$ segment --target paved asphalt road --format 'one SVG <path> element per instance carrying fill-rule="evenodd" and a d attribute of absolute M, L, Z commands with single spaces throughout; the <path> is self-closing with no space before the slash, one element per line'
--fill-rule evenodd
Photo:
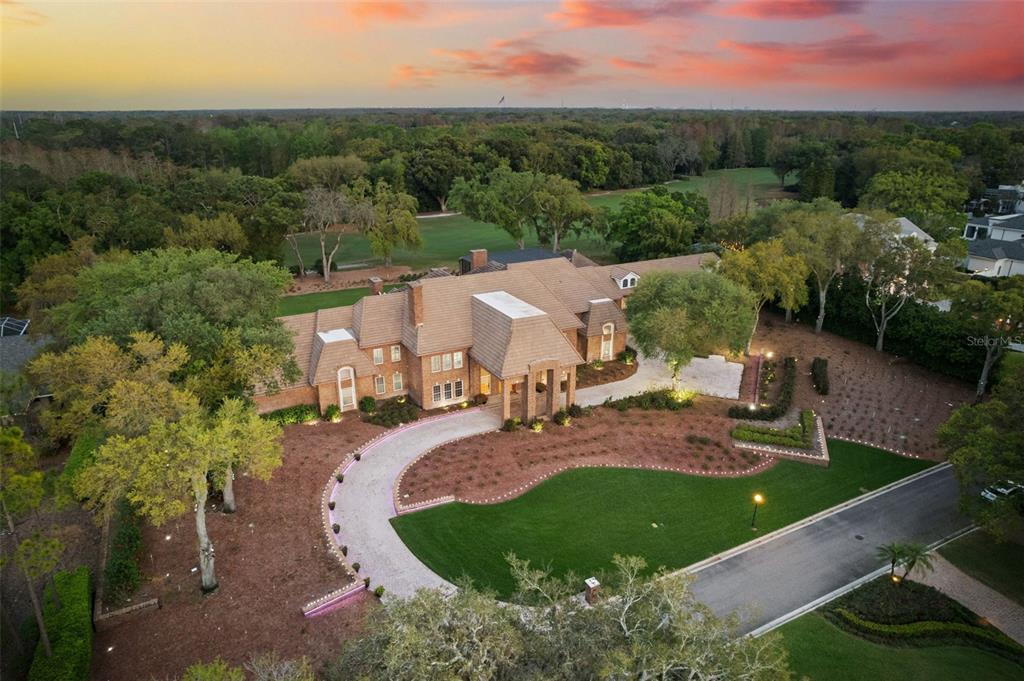
<path fill-rule="evenodd" d="M 692 587 L 696 596 L 721 616 L 737 611 L 744 617 L 743 631 L 750 631 L 787 614 L 879 568 L 884 564 L 875 557 L 877 546 L 893 542 L 915 542 L 930 544 L 968 526 L 971 522 L 958 511 L 958 486 L 952 468 L 946 467 L 911 482 L 700 570 Z"/>

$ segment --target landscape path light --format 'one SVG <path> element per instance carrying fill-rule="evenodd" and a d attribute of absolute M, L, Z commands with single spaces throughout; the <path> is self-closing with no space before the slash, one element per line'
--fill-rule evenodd
<path fill-rule="evenodd" d="M 760 493 L 755 493 L 753 497 L 753 512 L 752 516 L 751 525 L 752 530 L 756 531 L 756 519 L 758 508 L 761 505 L 765 502 L 765 497 Z"/>

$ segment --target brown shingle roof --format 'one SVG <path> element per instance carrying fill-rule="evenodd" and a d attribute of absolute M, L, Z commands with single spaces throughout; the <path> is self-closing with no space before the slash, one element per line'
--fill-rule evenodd
<path fill-rule="evenodd" d="M 311 355 L 307 373 L 310 386 L 333 380 L 339 367 L 352 366 L 357 376 L 377 375 L 379 371 L 364 351 L 360 350 L 353 336 L 342 330 L 323 332 L 313 333 Z"/>
<path fill-rule="evenodd" d="M 625 327 L 626 321 L 622 311 L 615 302 L 608 298 L 590 301 L 588 311 L 583 314 L 582 320 L 586 327 L 580 331 L 587 336 L 602 335 L 604 324 L 610 322 L 616 324 L 616 330 L 620 330 Z"/>
<path fill-rule="evenodd" d="M 411 324 L 408 315 L 403 315 L 402 343 L 413 353 L 421 356 L 458 348 L 470 347 L 474 341 L 471 308 L 472 294 L 503 291 L 546 312 L 558 330 L 579 329 L 582 325 L 576 315 L 546 286 L 529 270 L 507 270 L 469 276 L 449 277 L 412 282 L 409 286 L 421 288 L 423 323 L 416 327 Z"/>
<path fill-rule="evenodd" d="M 578 315 L 589 310 L 589 301 L 607 296 L 578 268 L 567 259 L 560 258 L 556 259 L 543 260 L 509 264 L 508 268 L 512 271 L 530 271 L 564 304 L 574 313 Z"/>
<path fill-rule="evenodd" d="M 352 327 L 360 348 L 366 348 L 400 342 L 402 335 L 402 324 L 406 314 L 405 308 L 407 297 L 406 292 L 395 292 L 381 295 L 363 297 L 353 307 Z"/>
<path fill-rule="evenodd" d="M 555 325 L 548 314 L 503 291 L 473 295 L 471 301 L 474 340 L 469 355 L 492 374 L 503 380 L 527 374 L 531 363 L 543 360 L 556 360 L 560 366 L 574 366 L 584 361 Z M 509 307 L 518 309 L 510 311 Z"/>

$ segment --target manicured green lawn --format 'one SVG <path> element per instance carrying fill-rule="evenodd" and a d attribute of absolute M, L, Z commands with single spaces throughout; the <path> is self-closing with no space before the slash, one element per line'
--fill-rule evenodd
<path fill-rule="evenodd" d="M 779 628 L 790 654 L 789 661 L 795 678 L 807 677 L 812 681 L 877 681 L 883 679 L 898 679 L 902 681 L 995 681 L 1020 678 L 1024 671 L 1020 666 L 993 653 L 967 646 L 907 647 L 893 647 L 876 644 L 849 634 L 836 627 L 819 614 L 810 613 Z"/>
<path fill-rule="evenodd" d="M 517 245 L 506 233 L 490 224 L 478 222 L 460 215 L 418 219 L 424 244 L 420 250 L 397 249 L 392 257 L 396 265 L 407 265 L 417 271 L 436 266 L 455 267 L 460 256 L 467 254 L 470 249 L 485 248 L 491 251 L 513 250 Z M 756 197 L 778 189 L 778 182 L 769 168 L 744 168 L 710 172 L 707 176 L 669 182 L 669 189 L 683 191 L 703 188 L 719 174 L 729 178 L 741 192 L 748 186 L 752 186 Z M 367 240 L 362 235 L 354 234 L 344 236 L 336 260 L 341 265 L 363 264 L 372 267 L 381 263 L 371 252 Z M 563 240 L 564 248 L 575 248 L 600 261 L 614 261 L 606 245 L 596 238 L 571 239 Z M 310 269 L 320 257 L 320 246 L 318 238 L 312 235 L 302 235 L 299 239 L 305 265 Z M 589 200 L 592 205 L 616 208 L 624 195 L 633 189 L 592 196 Z M 297 264 L 291 246 L 283 244 L 284 264 L 291 265 Z M 527 240 L 529 246 L 537 245 L 535 236 Z"/>
<path fill-rule="evenodd" d="M 291 296 L 284 296 L 279 299 L 278 314 L 284 316 L 312 312 L 320 309 L 354 304 L 361 298 L 368 294 L 370 288 L 359 288 L 320 292 Z"/>
<path fill-rule="evenodd" d="M 963 571 L 1024 606 L 1024 575 L 1021 570 L 1024 565 L 1024 545 L 1008 541 L 1001 543 L 983 531 L 975 531 L 940 548 L 939 553 Z"/>
<path fill-rule="evenodd" d="M 828 469 L 784 460 L 762 474 L 739 478 L 714 478 L 648 470 L 592 468 L 563 472 L 518 498 L 496 505 L 449 504 L 396 518 L 391 523 L 412 551 L 435 572 L 451 580 L 466 575 L 479 585 L 493 587 L 501 596 L 509 596 L 513 586 L 504 556 L 510 551 L 539 565 L 549 565 L 557 575 L 572 571 L 584 577 L 608 568 L 613 554 L 644 556 L 650 567 L 680 568 L 755 538 L 750 526 L 753 493 L 764 493 L 767 501 L 757 514 L 761 534 L 780 528 L 853 497 L 926 468 L 932 463 L 899 457 L 883 451 L 846 442 L 829 441 L 832 464 Z"/>

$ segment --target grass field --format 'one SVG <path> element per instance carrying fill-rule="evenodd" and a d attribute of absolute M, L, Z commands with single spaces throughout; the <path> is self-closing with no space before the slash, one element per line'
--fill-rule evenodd
<path fill-rule="evenodd" d="M 419 223 L 423 240 L 423 248 L 413 251 L 403 249 L 395 250 L 392 262 L 419 270 L 437 266 L 454 267 L 459 257 L 474 248 L 485 248 L 491 251 L 510 250 L 516 248 L 514 241 L 503 231 L 490 224 L 475 221 L 461 215 L 420 219 Z M 670 189 L 683 191 L 704 188 L 717 176 L 722 175 L 729 178 L 741 192 L 748 186 L 754 187 L 755 196 L 764 196 L 778 189 L 779 183 L 769 168 L 745 168 L 710 172 L 706 176 L 674 181 L 668 184 Z M 336 260 L 339 265 L 379 265 L 382 261 L 372 255 L 367 240 L 362 235 L 354 234 L 344 236 Z M 595 238 L 570 239 L 562 241 L 564 248 L 576 248 L 593 258 L 603 261 L 611 261 L 612 257 L 605 243 Z M 298 238 L 305 265 L 310 269 L 320 257 L 319 239 L 313 235 L 303 235 Z M 616 208 L 626 193 L 638 190 L 626 190 L 595 195 L 589 198 L 592 205 Z M 289 245 L 282 245 L 286 265 L 297 265 L 294 253 Z M 528 245 L 536 245 L 535 236 L 528 239 Z"/>
<path fill-rule="evenodd" d="M 899 457 L 883 451 L 846 442 L 829 441 L 832 464 L 828 469 L 784 460 L 762 474 L 738 478 L 713 478 L 637 469 L 580 469 L 559 474 L 518 498 L 496 505 L 449 504 L 392 519 L 393 526 L 412 551 L 430 568 L 450 581 L 465 575 L 507 597 L 513 586 L 504 557 L 510 551 L 539 565 L 549 565 L 557 575 L 572 571 L 585 577 L 608 568 L 613 554 L 643 556 L 651 567 L 681 568 L 756 537 L 750 529 L 751 499 L 755 491 L 764 494 L 767 501 L 757 514 L 761 534 L 780 528 L 853 497 L 926 468 L 932 463 Z"/>
<path fill-rule="evenodd" d="M 284 296 L 279 299 L 278 315 L 283 316 L 307 313 L 326 308 L 351 305 L 371 292 L 368 287 L 319 292 L 290 296 Z M 390 290 L 396 287 L 387 287 L 386 290 Z"/>
<path fill-rule="evenodd" d="M 898 679 L 902 681 L 997 681 L 1022 678 L 1024 671 L 1020 666 L 995 654 L 972 647 L 956 646 L 924 647 L 888 647 L 864 640 L 840 630 L 818 613 L 810 613 L 779 628 L 790 654 L 789 660 L 796 679 L 805 677 L 813 681 L 877 681 L 881 679 Z"/>
<path fill-rule="evenodd" d="M 1024 577 L 1021 570 L 1024 565 L 1024 545 L 1008 541 L 1000 543 L 983 531 L 975 531 L 940 548 L 939 553 L 944 557 L 966 573 L 1018 603 L 1024 606 Z"/>

